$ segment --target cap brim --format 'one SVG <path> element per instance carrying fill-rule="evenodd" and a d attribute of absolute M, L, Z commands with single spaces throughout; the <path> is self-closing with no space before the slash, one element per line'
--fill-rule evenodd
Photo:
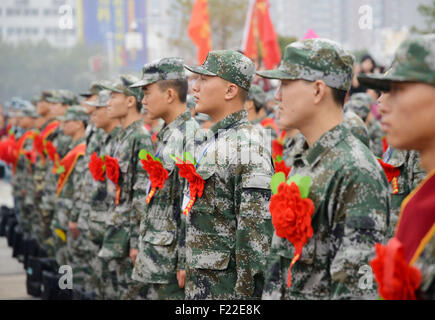
<path fill-rule="evenodd" d="M 46 98 L 46 101 L 50 103 L 62 103 L 62 101 L 58 99 L 54 98 Z"/>
<path fill-rule="evenodd" d="M 394 81 L 383 75 L 360 75 L 362 76 L 358 76 L 358 80 L 361 85 L 368 88 L 387 92 L 390 90 L 391 84 Z"/>
<path fill-rule="evenodd" d="M 198 74 L 200 74 L 210 76 L 217 76 L 217 74 L 211 72 L 200 66 L 192 66 L 184 65 L 185 68 L 193 73 Z"/>
<path fill-rule="evenodd" d="M 82 93 L 78 95 L 85 98 L 88 98 L 94 95 L 95 94 L 93 94 L 89 92 L 87 93 Z"/>
<path fill-rule="evenodd" d="M 142 80 L 140 81 L 139 81 L 128 87 L 133 88 L 140 88 L 151 84 L 155 82 L 156 82 L 158 81 Z"/>
<path fill-rule="evenodd" d="M 99 103 L 95 101 L 90 101 L 92 102 L 85 102 L 85 104 L 93 107 L 107 107 L 107 105 L 102 105 Z"/>
<path fill-rule="evenodd" d="M 294 77 L 289 75 L 289 74 L 279 69 L 272 69 L 274 70 L 257 71 L 256 74 L 264 78 L 272 79 L 287 80 L 294 80 L 298 79 Z"/>
<path fill-rule="evenodd" d="M 107 90 L 112 92 L 121 93 L 125 93 L 121 90 L 119 90 L 112 86 L 102 84 L 101 87 L 103 90 Z"/>

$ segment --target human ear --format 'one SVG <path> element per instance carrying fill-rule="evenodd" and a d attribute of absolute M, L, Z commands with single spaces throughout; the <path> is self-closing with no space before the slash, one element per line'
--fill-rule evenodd
<path fill-rule="evenodd" d="M 234 84 L 230 83 L 228 83 L 227 89 L 225 95 L 225 99 L 227 100 L 231 100 L 237 97 L 239 90 L 238 86 Z"/>
<path fill-rule="evenodd" d="M 326 93 L 326 87 L 325 83 L 321 80 L 316 80 L 313 84 L 314 93 L 313 97 L 314 99 L 314 103 L 317 104 L 321 102 L 324 98 Z"/>

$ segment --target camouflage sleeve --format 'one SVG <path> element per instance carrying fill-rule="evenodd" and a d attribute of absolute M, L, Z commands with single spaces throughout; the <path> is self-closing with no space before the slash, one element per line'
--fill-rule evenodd
<path fill-rule="evenodd" d="M 86 160 L 84 156 L 81 156 L 77 161 L 72 175 L 70 178 L 73 188 L 72 205 L 70 213 L 69 221 L 77 223 L 80 214 L 82 210 L 83 201 L 82 201 L 84 185 L 84 180 L 83 178 L 85 174 L 86 170 Z"/>
<path fill-rule="evenodd" d="M 272 242 L 270 252 L 266 259 L 265 283 L 262 294 L 262 300 L 280 300 L 283 296 L 282 292 L 283 280 L 284 276 L 281 272 L 281 257 L 278 252 L 280 251 L 281 242 L 286 240 L 279 237 L 274 233 L 272 238 Z"/>
<path fill-rule="evenodd" d="M 335 204 L 329 203 L 328 207 L 335 206 L 332 222 L 331 231 L 332 238 L 330 242 L 331 262 L 329 267 L 331 278 L 331 299 L 376 299 L 378 295 L 375 286 L 361 284 L 365 273 L 371 272 L 369 262 L 374 256 L 374 243 L 382 243 L 386 232 L 389 210 L 389 198 L 387 192 L 387 187 L 370 178 L 370 175 L 360 171 L 358 175 L 343 178 L 335 198 L 343 200 Z"/>
<path fill-rule="evenodd" d="M 407 166 L 409 181 L 409 190 L 414 190 L 426 177 L 426 173 L 422 167 L 421 168 L 419 152 L 415 151 L 410 151 L 410 153 Z"/>
<path fill-rule="evenodd" d="M 246 166 L 247 170 L 243 173 L 235 177 L 235 192 L 237 221 L 236 242 L 236 250 L 237 282 L 235 287 L 236 295 L 241 299 L 245 299 L 260 298 L 264 284 L 265 264 L 266 258 L 269 253 L 272 234 L 271 216 L 269 212 L 269 205 L 271 194 L 269 183 L 272 175 L 264 170 L 255 170 Z"/>
<path fill-rule="evenodd" d="M 141 162 L 139 158 L 139 153 L 142 149 L 149 150 L 153 150 L 153 144 L 150 135 L 141 134 L 138 138 L 132 151 L 132 166 L 135 171 L 133 174 L 131 184 L 132 188 L 128 188 L 132 192 L 131 200 L 132 202 L 130 216 L 130 249 L 138 249 L 139 230 L 140 228 L 141 217 L 144 212 L 141 208 L 143 207 L 134 205 L 135 202 L 145 203 L 146 199 L 146 188 L 148 181 L 148 176 L 145 170 L 143 170 Z"/>
<path fill-rule="evenodd" d="M 182 208 L 181 208 L 184 196 L 184 188 L 187 187 L 187 183 L 185 179 L 178 179 L 179 185 L 179 191 L 180 201 L 177 207 L 173 209 L 179 211 L 174 214 L 180 216 L 178 228 L 177 245 L 177 250 L 178 254 L 177 261 L 177 270 L 184 270 L 186 262 L 186 248 L 185 244 L 186 236 L 186 216 L 182 212 Z M 176 173 L 178 178 L 178 168 Z"/>

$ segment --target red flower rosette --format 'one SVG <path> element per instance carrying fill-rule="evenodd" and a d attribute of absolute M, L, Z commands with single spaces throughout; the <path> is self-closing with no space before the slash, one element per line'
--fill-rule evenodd
<path fill-rule="evenodd" d="M 37 152 L 33 151 L 24 150 L 23 152 L 26 157 L 30 163 L 35 164 L 36 162 L 36 153 Z"/>
<path fill-rule="evenodd" d="M 106 155 L 105 157 L 106 173 L 107 176 L 109 180 L 110 180 L 115 184 L 116 188 L 116 193 L 115 202 L 117 206 L 119 203 L 121 190 L 119 184 L 118 185 L 119 179 L 119 174 L 120 176 L 119 170 L 119 166 L 118 159 L 110 157 L 111 156 Z"/>
<path fill-rule="evenodd" d="M 152 156 L 152 154 L 145 150 L 141 150 L 139 154 L 143 168 L 148 174 L 151 184 L 151 189 L 146 199 L 146 203 L 149 204 L 157 189 L 158 188 L 163 189 L 165 182 L 169 175 L 168 171 L 162 166 L 161 160 L 157 157 Z"/>
<path fill-rule="evenodd" d="M 105 180 L 105 165 L 103 157 L 99 157 L 95 151 L 91 156 L 90 162 L 89 162 L 88 166 L 91 173 L 95 181 L 100 181 L 104 182 Z"/>
<path fill-rule="evenodd" d="M 284 147 L 282 142 L 278 140 L 273 140 L 272 143 L 272 159 L 276 159 L 279 156 L 283 157 L 283 153 Z"/>
<path fill-rule="evenodd" d="M 291 171 L 291 167 L 288 167 L 285 162 L 282 158 L 281 156 L 277 156 L 275 160 L 274 161 L 275 169 L 275 173 L 277 173 L 281 172 L 285 174 L 286 179 Z"/>
<path fill-rule="evenodd" d="M 196 162 L 191 154 L 187 152 L 185 155 L 184 159 L 177 157 L 172 156 L 175 161 L 176 161 L 176 165 L 179 169 L 179 173 L 180 177 L 184 178 L 188 181 L 189 185 L 190 196 L 190 200 L 186 207 L 183 211 L 183 214 L 188 215 L 192 208 L 194 203 L 198 197 L 202 197 L 205 183 L 205 181 L 196 171 L 195 166 Z"/>
<path fill-rule="evenodd" d="M 378 243 L 375 245 L 376 257 L 372 260 L 370 262 L 376 281 L 378 284 L 378 290 L 382 299 L 387 300 L 416 300 L 416 292 L 421 283 L 421 275 L 418 269 L 409 265 L 405 259 L 404 254 L 403 246 L 397 238 L 392 238 L 386 246 Z"/>
<path fill-rule="evenodd" d="M 298 175 L 293 176 L 286 182 L 284 173 L 280 172 L 273 176 L 271 182 L 271 188 L 274 195 L 272 196 L 269 208 L 272 216 L 272 223 L 275 229 L 277 236 L 287 239 L 295 248 L 295 252 L 289 268 L 287 282 L 289 288 L 291 285 L 291 268 L 299 259 L 302 253 L 303 246 L 313 235 L 313 230 L 311 224 L 311 218 L 314 212 L 314 205 L 311 199 L 308 198 L 309 190 L 311 183 L 311 178 Z"/>

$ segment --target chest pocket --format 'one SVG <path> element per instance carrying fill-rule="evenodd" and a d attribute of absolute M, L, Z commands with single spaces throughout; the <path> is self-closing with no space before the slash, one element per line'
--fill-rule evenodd
<path fill-rule="evenodd" d="M 219 270 L 220 271 L 226 270 L 230 261 L 230 257 L 231 255 L 229 251 L 205 250 L 194 250 L 192 253 L 192 260 L 190 264 L 192 268 L 199 269 Z"/>
<path fill-rule="evenodd" d="M 144 236 L 143 241 L 147 242 L 154 245 L 163 246 L 167 246 L 171 245 L 174 241 L 175 237 L 175 233 L 174 232 L 164 231 L 147 231 L 145 235 Z"/>

